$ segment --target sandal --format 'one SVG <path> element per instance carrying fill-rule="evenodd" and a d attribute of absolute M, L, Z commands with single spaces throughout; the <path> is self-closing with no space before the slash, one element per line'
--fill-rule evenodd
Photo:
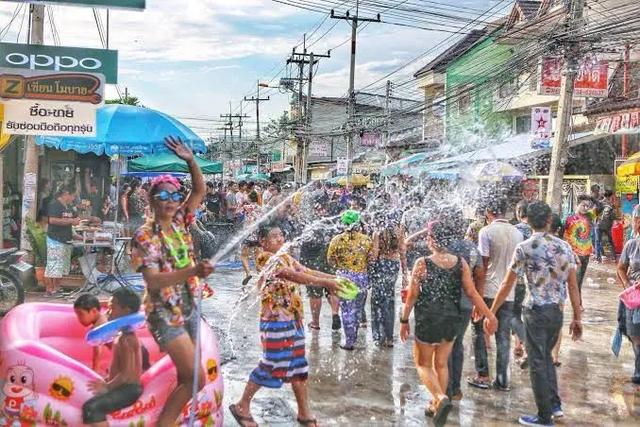
<path fill-rule="evenodd" d="M 297 418 L 297 421 L 300 425 L 305 426 L 312 426 L 317 427 L 318 425 L 318 423 L 316 419 L 305 419 Z"/>
<path fill-rule="evenodd" d="M 428 405 L 424 412 L 425 416 L 429 417 L 430 418 L 434 417 L 435 413 L 436 413 L 436 409 L 434 405 L 434 401 L 430 401 L 428 404 Z"/>
<path fill-rule="evenodd" d="M 437 410 L 434 416 L 434 423 L 437 427 L 441 427 L 445 425 L 447 420 L 448 415 L 452 407 L 451 401 L 446 397 L 439 401 L 438 405 Z"/>
<path fill-rule="evenodd" d="M 245 417 L 245 416 L 240 415 L 240 414 L 237 409 L 236 404 L 232 404 L 228 407 L 231 413 L 235 419 L 238 424 L 243 427 L 255 426 L 257 427 L 258 425 L 254 420 L 252 416 L 250 415 Z M 244 424 L 246 423 L 251 423 L 249 424 Z"/>
<path fill-rule="evenodd" d="M 308 324 L 308 328 L 311 329 L 316 330 L 320 330 L 320 326 L 316 324 L 312 323 L 314 322 L 309 322 Z"/>
<path fill-rule="evenodd" d="M 490 388 L 489 383 L 490 379 L 487 377 L 476 376 L 474 377 L 468 377 L 467 379 L 467 383 L 472 386 L 481 389 L 488 389 Z"/>

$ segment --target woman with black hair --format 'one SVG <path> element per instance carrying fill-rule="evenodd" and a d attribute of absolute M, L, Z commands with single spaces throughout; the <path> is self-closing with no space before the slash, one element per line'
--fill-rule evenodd
<path fill-rule="evenodd" d="M 493 334 L 497 328 L 497 320 L 475 288 L 469 266 L 463 258 L 451 254 L 448 250 L 451 239 L 447 228 L 442 222 L 431 222 L 428 227 L 427 245 L 432 255 L 418 259 L 413 269 L 406 303 L 403 308 L 400 320 L 400 335 L 403 342 L 407 340 L 410 332 L 409 317 L 415 307 L 414 357 L 417 370 L 422 381 L 434 398 L 425 411 L 425 415 L 434 416 L 434 421 L 437 426 L 444 425 L 451 407 L 450 399 L 446 394 L 449 379 L 448 362 L 454 340 L 459 332 L 459 325 L 462 320 L 460 312 L 460 302 L 462 290 L 464 291 L 478 311 L 488 318 L 487 333 Z"/>

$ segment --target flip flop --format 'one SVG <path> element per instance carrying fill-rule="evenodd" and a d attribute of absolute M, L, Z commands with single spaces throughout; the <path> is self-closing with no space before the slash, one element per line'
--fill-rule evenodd
<path fill-rule="evenodd" d="M 320 330 L 320 326 L 313 324 L 313 322 L 309 322 L 308 324 L 308 328 L 311 329 L 316 330 Z"/>
<path fill-rule="evenodd" d="M 430 401 L 428 407 L 424 409 L 426 410 L 424 412 L 425 416 L 430 417 L 428 418 L 433 418 L 436 412 L 436 411 L 433 406 L 433 401 Z"/>
<path fill-rule="evenodd" d="M 452 407 L 451 401 L 447 398 L 443 398 L 439 403 L 436 412 L 434 416 L 434 423 L 436 427 L 441 427 L 445 425 L 447 420 L 448 415 Z"/>
<path fill-rule="evenodd" d="M 297 418 L 297 422 L 301 425 L 306 426 L 317 426 L 318 424 L 317 420 L 315 419 L 308 419 L 302 420 L 304 419 Z"/>
<path fill-rule="evenodd" d="M 248 427 L 246 423 L 250 423 L 253 425 L 258 426 L 258 425 L 251 416 L 246 417 L 239 414 L 239 413 L 235 404 L 232 404 L 228 406 L 231 413 L 235 419 L 238 424 L 243 427 Z"/>

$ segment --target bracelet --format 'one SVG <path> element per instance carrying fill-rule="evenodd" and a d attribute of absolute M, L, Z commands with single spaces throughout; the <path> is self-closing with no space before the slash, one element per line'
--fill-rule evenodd
<path fill-rule="evenodd" d="M 409 323 L 409 319 L 404 319 L 400 318 L 399 322 L 402 324 L 407 324 Z"/>

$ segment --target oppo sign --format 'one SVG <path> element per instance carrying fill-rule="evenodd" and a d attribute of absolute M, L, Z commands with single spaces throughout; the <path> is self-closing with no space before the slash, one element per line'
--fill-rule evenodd
<path fill-rule="evenodd" d="M 36 70 L 69 71 L 100 73 L 104 75 L 106 83 L 117 84 L 117 51 L 111 50 L 63 47 L 39 45 L 28 45 L 8 43 L 0 43 L 0 67 Z"/>
<path fill-rule="evenodd" d="M 33 70 L 42 69 L 51 69 L 52 66 L 54 71 L 69 71 L 69 69 L 75 69 L 79 67 L 87 71 L 94 71 L 102 68 L 102 63 L 99 59 L 89 57 L 80 59 L 68 56 L 52 56 L 40 54 L 36 54 L 26 55 L 22 53 L 14 52 L 6 55 L 4 59 L 8 63 L 16 66 L 16 68 L 28 68 Z"/>

